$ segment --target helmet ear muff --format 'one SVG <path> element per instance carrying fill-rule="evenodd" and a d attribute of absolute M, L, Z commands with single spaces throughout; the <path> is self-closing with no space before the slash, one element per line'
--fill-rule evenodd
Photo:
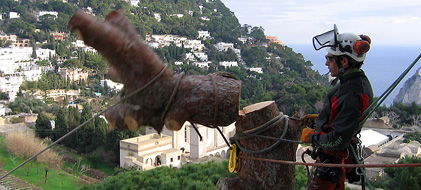
<path fill-rule="evenodd" d="M 359 35 L 362 40 L 360 40 L 356 42 L 355 42 L 353 47 L 354 51 L 358 54 L 363 54 L 369 51 L 371 42 L 371 40 L 368 36 L 364 35 Z"/>
<path fill-rule="evenodd" d="M 359 40 L 361 41 L 358 41 L 354 43 L 354 48 L 353 46 L 354 51 L 358 54 L 363 54 L 369 51 L 370 47 L 370 46 L 369 42 L 368 42 L 364 40 Z"/>

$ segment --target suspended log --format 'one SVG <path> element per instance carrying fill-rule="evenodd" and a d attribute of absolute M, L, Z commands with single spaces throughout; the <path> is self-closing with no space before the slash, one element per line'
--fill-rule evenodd
<path fill-rule="evenodd" d="M 255 160 L 241 159 L 241 167 L 237 178 L 222 178 L 218 181 L 217 188 L 220 190 L 230 190 L 257 189 L 273 189 L 294 190 L 294 179 L 295 167 L 292 165 L 285 165 L 274 163 Z M 240 117 L 236 123 L 236 128 L 237 132 L 244 132 L 253 129 L 262 125 L 279 115 L 280 113 L 274 101 L 268 101 L 251 105 L 244 108 L 240 112 Z M 289 142 L 281 142 L 276 148 L 267 152 L 258 154 L 253 154 L 242 152 L 239 155 L 261 158 L 296 161 L 296 152 L 298 144 Z M 249 150 L 262 150 L 274 144 L 276 140 L 258 137 L 251 137 L 246 139 L 240 140 L 240 144 L 245 148 Z M 284 139 L 299 140 L 301 135 L 301 130 L 297 120 L 288 119 L 288 127 Z M 258 135 L 280 138 L 284 131 L 284 120 L 278 124 Z"/>
<path fill-rule="evenodd" d="M 160 132 L 164 124 L 169 130 L 179 130 L 185 121 L 189 121 L 211 127 L 229 125 L 237 119 L 239 107 L 239 98 L 241 90 L 241 81 L 229 77 L 217 75 L 198 75 L 184 76 L 176 73 L 165 67 L 165 65 L 148 45 L 147 45 L 122 11 L 113 11 L 104 20 L 96 18 L 78 10 L 70 20 L 68 25 L 86 44 L 96 49 L 111 64 L 109 74 L 110 79 L 124 84 L 121 97 L 125 97 L 142 88 L 143 90 L 126 99 L 105 113 L 107 119 L 111 128 L 135 130 L 140 126 L 144 125 L 151 126 Z M 149 84 L 152 80 L 156 80 Z"/>

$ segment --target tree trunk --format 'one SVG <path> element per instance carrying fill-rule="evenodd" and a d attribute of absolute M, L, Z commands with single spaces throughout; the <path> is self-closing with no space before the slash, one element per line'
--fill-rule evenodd
<path fill-rule="evenodd" d="M 125 84 L 121 96 L 126 96 L 141 88 L 145 88 L 105 113 L 107 119 L 111 128 L 135 130 L 142 125 L 153 126 L 159 133 L 164 125 L 171 130 L 179 130 L 185 121 L 189 121 L 211 127 L 229 125 L 237 119 L 239 107 L 239 98 L 241 90 L 241 81 L 232 78 L 216 75 L 210 75 L 206 76 L 200 75 L 184 76 L 167 69 L 163 63 L 150 47 L 140 37 L 125 15 L 119 11 L 112 11 L 104 21 L 82 12 L 78 10 L 69 22 L 70 28 L 80 36 L 86 44 L 93 47 L 107 59 L 111 65 L 109 72 L 110 79 Z M 145 85 L 156 77 L 159 78 L 147 86 Z"/>
<path fill-rule="evenodd" d="M 230 189 L 254 189 L 254 187 L 260 187 L 257 189 L 273 189 L 294 190 L 294 181 L 295 165 L 287 165 L 248 159 L 241 159 L 241 166 L 239 174 L 237 178 L 223 178 L 218 181 L 217 188 L 221 190 Z M 280 113 L 274 101 L 268 101 L 255 104 L 245 107 L 240 113 L 240 117 L 236 124 L 236 128 L 237 132 L 243 132 L 255 128 L 264 124 L 279 115 Z M 296 160 L 296 152 L 298 144 L 286 142 L 281 142 L 279 146 L 272 150 L 261 154 L 249 154 L 245 152 L 241 152 L 240 155 L 261 158 L 294 161 Z M 267 148 L 276 142 L 269 139 L 257 137 L 251 137 L 247 139 L 240 140 L 240 144 L 244 147 L 250 150 L 261 150 Z M 298 120 L 290 119 L 288 121 L 288 128 L 284 139 L 297 140 L 301 137 L 301 129 L 298 124 Z M 280 138 L 284 130 L 284 120 L 281 123 L 261 133 L 261 135 Z"/>

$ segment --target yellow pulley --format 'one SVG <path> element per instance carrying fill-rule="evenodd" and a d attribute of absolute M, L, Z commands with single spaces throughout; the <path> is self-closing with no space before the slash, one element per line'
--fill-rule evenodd
<path fill-rule="evenodd" d="M 240 170 L 240 159 L 238 157 L 237 146 L 236 144 L 232 144 L 232 148 L 230 154 L 229 162 L 228 169 L 229 167 L 229 172 L 234 173 L 238 173 Z"/>

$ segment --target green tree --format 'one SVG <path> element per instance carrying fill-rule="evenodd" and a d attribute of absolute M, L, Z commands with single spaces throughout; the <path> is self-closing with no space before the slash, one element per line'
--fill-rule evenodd
<path fill-rule="evenodd" d="M 0 92 L 0 100 L 9 100 L 9 95 L 5 92 Z"/>
<path fill-rule="evenodd" d="M 39 115 L 38 113 L 37 119 L 35 123 L 35 133 L 41 138 L 51 137 L 52 135 L 52 127 L 50 121 L 47 116 L 41 113 Z"/>
<path fill-rule="evenodd" d="M 421 143 L 421 135 L 418 131 L 414 133 L 408 133 L 404 135 L 404 143 L 408 143 L 413 140 L 415 141 L 419 141 L 417 142 Z"/>
<path fill-rule="evenodd" d="M 403 168 L 392 167 L 388 168 L 383 169 L 388 175 L 390 178 L 390 180 L 387 180 L 384 184 L 385 189 L 401 190 L 416 189 L 421 189 L 421 168 L 419 167 L 405 167 Z M 421 159 L 420 158 L 412 157 L 407 157 L 404 159 L 399 160 L 398 164 L 420 163 L 421 163 Z"/>
<path fill-rule="evenodd" d="M 94 136 L 95 132 L 95 124 L 93 120 L 92 121 L 86 122 L 92 118 L 92 109 L 90 105 L 86 104 L 84 106 L 83 104 L 83 109 L 81 115 L 81 123 L 83 123 L 88 122 L 83 127 L 79 130 L 77 138 L 78 138 L 78 145 L 77 149 L 82 152 L 85 153 L 89 153 L 96 149 L 97 147 L 92 137 Z"/>
<path fill-rule="evenodd" d="M 63 108 L 62 108 L 58 110 L 58 112 L 54 115 L 56 116 L 55 121 L 55 127 L 53 130 L 53 141 L 55 141 L 63 136 L 69 131 L 68 122 L 66 115 L 65 109 Z"/>

